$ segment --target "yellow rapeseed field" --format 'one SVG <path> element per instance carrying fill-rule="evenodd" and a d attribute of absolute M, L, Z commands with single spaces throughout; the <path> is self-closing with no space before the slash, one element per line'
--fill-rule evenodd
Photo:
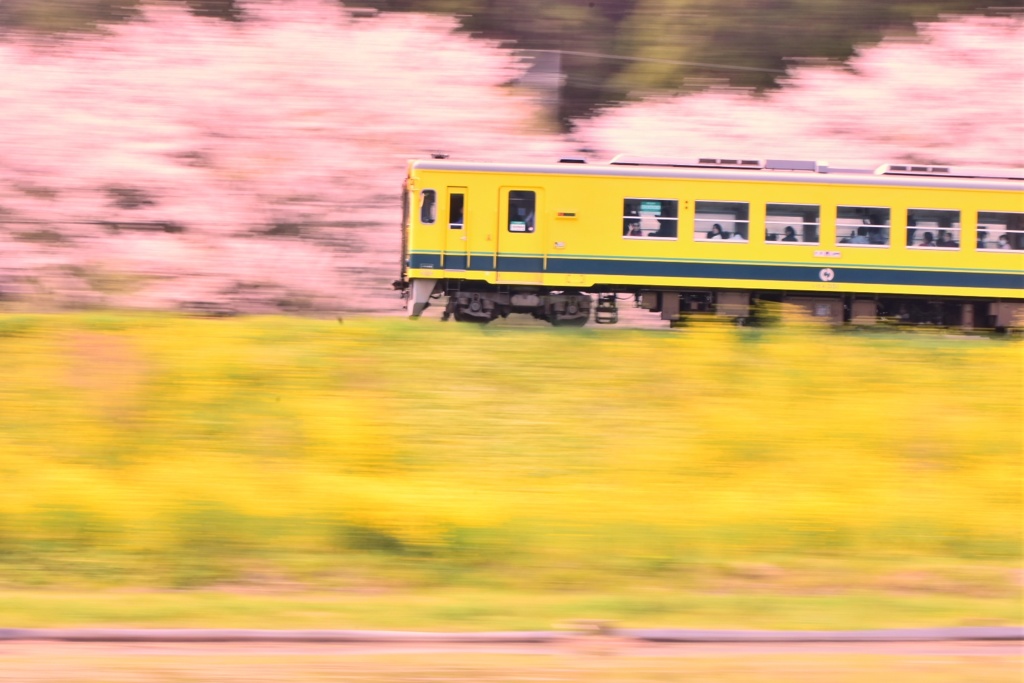
<path fill-rule="evenodd" d="M 94 313 L 0 317 L 0 558 L 15 558 L 25 578 L 59 570 L 161 580 L 216 580 L 254 562 L 286 564 L 289 556 L 358 557 L 514 573 L 534 567 L 568 577 L 597 571 L 634 576 L 706 562 L 755 562 L 777 557 L 1017 559 L 1021 553 L 1024 351 L 1020 341 L 923 333 L 838 332 L 798 325 L 752 331 L 712 325 L 670 330 L 490 328 L 400 320 L 325 321 L 276 317 L 216 320 Z"/>

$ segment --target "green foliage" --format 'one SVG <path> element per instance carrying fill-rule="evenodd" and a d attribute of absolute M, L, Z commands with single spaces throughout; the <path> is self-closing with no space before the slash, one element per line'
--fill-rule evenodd
<path fill-rule="evenodd" d="M 988 12 L 991 3 L 977 0 L 927 0 L 915 2 L 816 0 L 778 0 L 770 3 L 747 0 L 518 0 L 514 2 L 486 2 L 482 0 L 360 0 L 357 7 L 400 12 L 429 12 L 457 16 L 464 30 L 483 37 L 512 42 L 519 49 L 563 51 L 560 64 L 566 78 L 561 95 L 561 118 L 565 121 L 592 113 L 595 107 L 641 95 L 685 91 L 714 83 L 759 89 L 776 87 L 789 62 L 809 59 L 846 60 L 861 45 L 870 45 L 891 34 L 911 31 L 915 22 L 934 20 L 945 14 Z M 0 7 L 0 27 L 49 32 L 87 30 L 104 23 L 134 18 L 145 0 L 6 0 Z M 233 0 L 172 0 L 186 4 L 195 15 L 243 22 L 243 5 Z"/>
<path fill-rule="evenodd" d="M 6 0 L 0 7 L 0 25 L 15 29 L 28 30 L 47 33 L 60 33 L 74 31 L 90 30 L 102 23 L 128 20 L 136 15 L 140 0 Z"/>
<path fill-rule="evenodd" d="M 848 2 L 837 0 L 780 0 L 772 3 L 747 0 L 567 0 L 483 3 L 476 0 L 368 0 L 359 4 L 394 11 L 431 11 L 459 16 L 465 30 L 489 37 L 513 41 L 521 49 L 564 50 L 562 67 L 567 79 L 562 92 L 562 116 L 565 121 L 590 113 L 594 107 L 639 95 L 683 91 L 715 84 L 762 89 L 775 87 L 790 61 L 807 59 L 846 60 L 859 46 L 872 44 L 895 32 L 910 32 L 915 22 L 939 19 L 939 15 L 987 11 L 991 3 L 974 0 L 936 0 L 894 3 L 887 0 Z"/>
<path fill-rule="evenodd" d="M 94 29 L 101 24 L 132 20 L 146 0 L 4 0 L 0 7 L 0 26 L 18 30 L 27 30 L 45 33 L 61 33 Z M 193 14 L 233 21 L 241 21 L 243 14 L 236 0 L 172 0 L 187 5 Z"/>

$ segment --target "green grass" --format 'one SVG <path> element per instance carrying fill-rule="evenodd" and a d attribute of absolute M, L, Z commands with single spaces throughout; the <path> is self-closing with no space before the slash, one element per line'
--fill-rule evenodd
<path fill-rule="evenodd" d="M 595 585 L 591 590 L 569 593 L 532 590 L 490 590 L 459 587 L 362 592 L 309 592 L 305 590 L 276 593 L 255 589 L 223 588 L 219 590 L 181 591 L 124 590 L 93 593 L 63 590 L 37 591 L 7 591 L 0 593 L 0 623 L 26 628 L 42 628 L 54 626 L 168 628 L 350 629 L 487 631 L 564 629 L 575 619 L 608 619 L 623 628 L 669 627 L 738 629 L 835 630 L 945 626 L 1010 625 L 1022 623 L 1020 608 L 1010 596 L 979 596 L 933 593 L 918 594 L 880 590 L 836 590 L 825 593 L 775 592 L 769 587 L 721 592 L 671 590 L 665 586 L 606 589 Z"/>

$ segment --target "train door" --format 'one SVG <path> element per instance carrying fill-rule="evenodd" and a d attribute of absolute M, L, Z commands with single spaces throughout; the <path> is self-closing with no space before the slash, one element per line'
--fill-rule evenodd
<path fill-rule="evenodd" d="M 466 187 L 447 187 L 446 204 L 445 240 L 443 260 L 443 269 L 448 270 L 466 270 L 468 265 L 468 232 L 472 226 L 466 221 L 467 197 Z"/>
<path fill-rule="evenodd" d="M 500 206 L 498 232 L 497 280 L 501 282 L 542 283 L 546 264 L 546 247 L 543 221 L 538 219 L 541 214 L 543 196 L 539 189 L 501 188 L 500 193 Z"/>

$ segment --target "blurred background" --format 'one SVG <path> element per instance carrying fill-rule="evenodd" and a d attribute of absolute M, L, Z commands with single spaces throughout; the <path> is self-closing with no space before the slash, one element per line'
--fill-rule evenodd
<path fill-rule="evenodd" d="M 399 192 L 406 160 L 440 152 L 462 159 L 552 160 L 567 154 L 605 161 L 615 154 L 710 155 L 819 159 L 833 164 L 928 163 L 1006 167 L 1024 159 L 1024 22 L 1018 9 L 967 0 L 907 2 L 636 0 L 412 1 L 250 0 L 5 0 L 0 6 L 0 304 L 10 310 L 129 308 L 214 313 L 402 313 L 389 286 L 397 271 Z"/>

